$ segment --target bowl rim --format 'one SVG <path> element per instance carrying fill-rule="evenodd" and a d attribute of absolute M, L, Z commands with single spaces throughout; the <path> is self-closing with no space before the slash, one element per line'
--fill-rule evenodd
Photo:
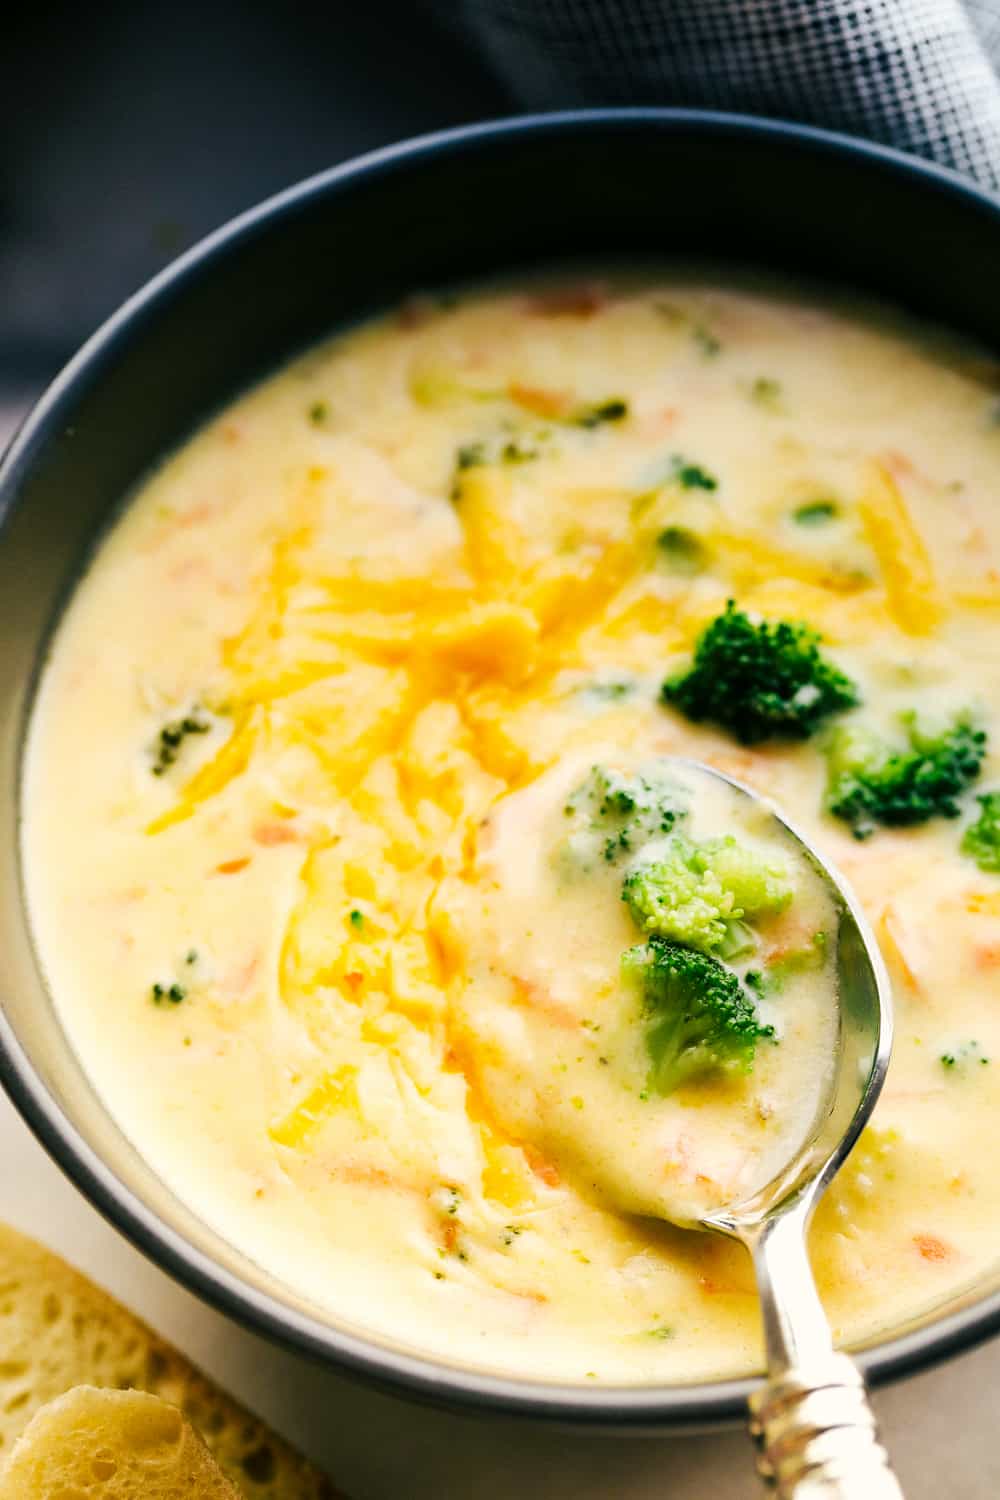
<path fill-rule="evenodd" d="M 455 1407 L 601 1429 L 664 1432 L 706 1428 L 742 1418 L 754 1377 L 665 1386 L 585 1386 L 490 1373 L 398 1349 L 305 1313 L 250 1285 L 159 1218 L 106 1164 L 71 1123 L 28 1058 L 4 1010 L 0 1006 L 0 1081 L 25 1122 L 57 1165 L 98 1211 L 144 1255 L 215 1309 L 276 1342 L 402 1396 Z M 270 197 L 205 236 L 128 298 L 89 338 L 52 381 L 14 435 L 0 464 L 0 544 L 21 483 L 39 450 L 62 423 L 79 389 L 92 385 L 123 341 L 161 300 L 246 239 L 317 198 L 336 193 L 362 178 L 376 179 L 432 157 L 467 153 L 479 146 L 521 139 L 641 131 L 768 143 L 856 161 L 895 177 L 917 179 L 921 185 L 981 211 L 1000 225 L 1000 198 L 949 169 L 885 146 L 823 129 L 750 115 L 681 108 L 606 108 L 515 115 L 446 129 L 391 144 L 319 172 Z M 857 1356 L 869 1380 L 877 1384 L 907 1375 L 974 1346 L 1000 1330 L 999 1290 L 908 1333 L 860 1351 Z"/>

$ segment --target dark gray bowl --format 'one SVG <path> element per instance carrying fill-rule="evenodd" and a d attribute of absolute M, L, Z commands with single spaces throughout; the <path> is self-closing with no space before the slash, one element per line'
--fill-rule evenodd
<path fill-rule="evenodd" d="M 222 1241 L 167 1191 L 112 1122 L 69 1048 L 39 972 L 26 921 L 17 855 L 21 747 L 35 682 L 60 607 L 104 523 L 150 465 L 257 375 L 330 330 L 420 288 L 552 259 L 633 255 L 708 257 L 815 276 L 886 296 L 1000 347 L 1000 203 L 946 172 L 847 138 L 745 118 L 676 111 L 635 110 L 536 117 L 462 129 L 383 151 L 294 187 L 207 239 L 139 293 L 95 335 L 50 388 L 15 440 L 0 471 L 0 587 L 5 624 L 0 657 L 0 834 L 9 856 L 0 866 L 0 1074 L 8 1092 L 45 1147 L 95 1206 L 158 1264 L 227 1313 L 293 1347 L 415 1397 L 622 1430 L 699 1426 L 739 1416 L 751 1383 L 731 1381 L 658 1389 L 596 1389 L 493 1377 L 432 1361 L 336 1327 Z M 861 1355 L 876 1382 L 912 1371 L 984 1338 L 1000 1327 L 1000 1291 L 981 1284 Z"/>

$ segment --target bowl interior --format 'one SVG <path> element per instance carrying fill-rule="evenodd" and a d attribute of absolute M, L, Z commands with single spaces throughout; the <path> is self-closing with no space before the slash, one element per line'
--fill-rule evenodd
<path fill-rule="evenodd" d="M 886 297 L 1000 348 L 1000 205 L 944 173 L 816 132 L 684 112 L 630 111 L 557 116 L 464 130 L 379 154 L 300 186 L 223 230 L 168 270 L 105 326 L 60 377 L 14 442 L 0 475 L 0 587 L 8 623 L 0 643 L 0 837 L 11 854 L 17 848 L 20 757 L 25 721 L 50 632 L 75 577 L 115 509 L 156 460 L 252 379 L 325 333 L 422 288 L 555 260 L 648 256 L 723 261 L 816 277 Z M 736 1416 L 749 1387 L 742 1380 L 664 1390 L 555 1387 L 450 1369 L 330 1324 L 197 1220 L 158 1180 L 102 1108 L 62 1033 L 32 950 L 16 858 L 0 863 L 0 1077 L 43 1142 L 100 1209 L 167 1269 L 223 1308 L 275 1337 L 411 1394 L 616 1427 L 694 1425 Z M 873 1349 L 865 1361 L 875 1379 L 915 1368 L 1000 1327 L 1000 1299 L 981 1283 Z"/>

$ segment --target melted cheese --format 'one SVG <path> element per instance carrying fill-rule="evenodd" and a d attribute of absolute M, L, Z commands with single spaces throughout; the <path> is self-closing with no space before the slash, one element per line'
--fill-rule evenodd
<path fill-rule="evenodd" d="M 143 486 L 103 545 L 67 612 L 42 683 L 28 751 L 24 832 L 27 885 L 38 942 L 65 1027 L 107 1105 L 161 1176 L 219 1232 L 332 1319 L 439 1358 L 544 1378 L 615 1382 L 690 1380 L 750 1369 L 761 1357 L 751 1269 L 737 1246 L 628 1214 L 561 1143 L 563 1114 L 545 1127 L 500 1047 L 482 1078 L 483 1009 L 469 1018 L 487 948 L 510 930 L 491 893 L 483 820 L 499 828 L 558 762 L 593 741 L 706 759 L 775 797 L 853 879 L 881 938 L 898 997 L 898 1047 L 876 1120 L 818 1216 L 812 1247 L 823 1294 L 839 1338 L 873 1338 L 993 1273 L 1000 1188 L 982 1141 L 1000 1104 L 1000 885 L 959 853 L 960 826 L 944 819 L 858 843 L 822 810 L 823 760 L 816 743 L 747 748 L 662 706 L 657 689 L 730 596 L 771 618 L 809 619 L 863 691 L 865 718 L 885 727 L 897 711 L 976 708 L 993 737 L 982 784 L 997 776 L 995 706 L 1000 700 L 1000 437 L 991 372 L 936 337 L 868 315 L 649 273 L 572 295 L 533 286 L 415 307 L 317 349 L 215 419 Z M 675 567 L 658 540 L 669 526 L 697 533 L 703 567 Z M 947 1071 L 939 1057 L 973 1039 L 994 1063 Z M 828 525 L 800 526 L 794 510 L 819 497 L 837 502 Z"/>

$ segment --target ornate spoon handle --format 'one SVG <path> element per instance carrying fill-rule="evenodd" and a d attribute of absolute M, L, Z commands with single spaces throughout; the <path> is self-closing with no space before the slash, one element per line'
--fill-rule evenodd
<path fill-rule="evenodd" d="M 861 1373 L 847 1355 L 834 1352 L 829 1327 L 815 1288 L 805 1244 L 806 1212 L 793 1211 L 766 1222 L 749 1242 L 754 1257 L 761 1298 L 770 1376 L 750 1401 L 750 1432 L 757 1448 L 757 1468 L 770 1494 L 785 1500 L 904 1500 L 879 1434 Z"/>
<path fill-rule="evenodd" d="M 813 1366 L 808 1372 L 791 1369 L 780 1378 L 768 1381 L 751 1399 L 750 1433 L 757 1446 L 757 1469 L 769 1492 L 785 1500 L 902 1500 L 902 1491 L 892 1471 L 888 1455 L 878 1439 L 877 1426 L 860 1373 L 849 1356 L 833 1354 L 822 1369 Z"/>

